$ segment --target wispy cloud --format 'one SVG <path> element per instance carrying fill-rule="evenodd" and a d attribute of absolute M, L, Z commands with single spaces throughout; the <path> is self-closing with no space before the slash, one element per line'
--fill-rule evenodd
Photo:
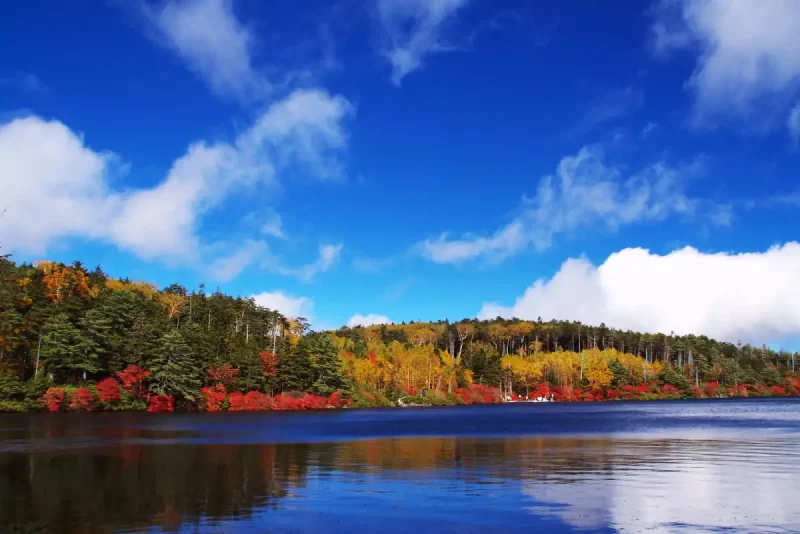
<path fill-rule="evenodd" d="M 794 0 L 764 0 L 758 3 L 757 11 L 749 0 L 661 0 L 653 11 L 652 43 L 655 54 L 662 59 L 675 50 L 689 50 L 697 55 L 697 64 L 686 86 L 695 94 L 694 125 L 705 126 L 733 118 L 745 121 L 749 126 L 764 129 L 784 123 L 784 117 L 800 84 L 800 31 L 800 5 Z"/>
<path fill-rule="evenodd" d="M 633 175 L 626 175 L 621 168 L 607 163 L 603 151 L 598 147 L 584 147 L 576 155 L 562 158 L 555 174 L 541 178 L 535 197 L 524 199 L 516 215 L 508 224 L 491 234 L 484 236 L 473 234 L 454 239 L 445 234 L 418 244 L 418 248 L 423 256 L 437 263 L 458 264 L 478 258 L 495 263 L 530 247 L 540 251 L 551 247 L 554 237 L 586 228 L 604 228 L 613 231 L 625 226 L 647 221 L 660 221 L 676 215 L 690 218 L 699 213 L 699 205 L 710 209 L 716 205 L 712 202 L 690 197 L 684 190 L 684 182 L 701 171 L 702 167 L 700 160 L 684 165 L 671 166 L 664 162 L 653 163 Z M 711 222 L 724 222 L 724 216 L 719 216 Z"/>
<path fill-rule="evenodd" d="M 295 276 L 305 283 L 312 281 L 319 274 L 328 271 L 337 264 L 343 249 L 343 244 L 339 243 L 337 244 L 328 244 L 320 246 L 317 260 L 308 264 L 297 267 L 288 267 L 282 264 L 277 257 L 269 256 L 261 261 L 261 266 L 271 272 L 278 274 L 289 276 Z"/>
<path fill-rule="evenodd" d="M 41 94 L 46 93 L 48 90 L 47 86 L 34 74 L 25 72 L 16 72 L 12 74 L 4 76 L 0 76 L 0 87 L 5 87 L 12 88 L 16 90 L 28 93 Z"/>
<path fill-rule="evenodd" d="M 789 113 L 787 120 L 787 125 L 792 143 L 792 145 L 795 149 L 800 148 L 800 101 L 798 101 Z"/>
<path fill-rule="evenodd" d="M 468 0 L 377 0 L 377 19 L 387 43 L 382 52 L 392 66 L 392 82 L 399 86 L 405 76 L 423 66 L 425 59 L 433 54 L 450 51 L 456 48 L 445 36 L 447 28 L 454 20 L 458 12 L 467 5 Z"/>
<path fill-rule="evenodd" d="M 641 138 L 646 139 L 656 134 L 660 131 L 660 127 L 657 123 L 653 122 L 648 122 L 642 130 L 641 133 Z"/>
<path fill-rule="evenodd" d="M 255 39 L 250 30 L 241 23 L 234 13 L 232 0 L 169 0 L 157 6 L 144 4 L 145 15 L 156 31 L 156 38 L 159 43 L 173 50 L 198 75 L 206 81 L 216 94 L 245 101 L 264 97 L 269 94 L 272 87 L 265 77 L 254 68 L 252 55 Z"/>
<path fill-rule="evenodd" d="M 214 281 L 227 282 L 236 278 L 247 268 L 255 263 L 267 251 L 267 244 L 262 241 L 247 240 L 233 252 L 226 256 L 219 257 L 213 260 L 209 266 L 208 271 Z"/>
<path fill-rule="evenodd" d="M 641 91 L 630 87 L 620 90 L 606 92 L 591 103 L 582 117 L 572 129 L 571 134 L 580 135 L 591 131 L 600 126 L 617 120 L 630 115 L 639 109 L 644 105 L 644 95 Z"/>

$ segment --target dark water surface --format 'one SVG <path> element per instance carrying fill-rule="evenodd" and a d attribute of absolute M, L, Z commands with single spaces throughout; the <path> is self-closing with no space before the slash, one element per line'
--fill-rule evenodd
<path fill-rule="evenodd" d="M 352 410 L 309 413 L 150 414 L 51 414 L 0 415 L 0 532 L 357 532 L 362 528 L 375 532 L 800 532 L 800 400 L 761 399 L 751 400 L 579 404 L 535 404 L 396 410 Z"/>

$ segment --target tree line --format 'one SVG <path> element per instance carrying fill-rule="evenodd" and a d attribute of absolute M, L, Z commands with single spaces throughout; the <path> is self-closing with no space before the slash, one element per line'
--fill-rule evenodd
<path fill-rule="evenodd" d="M 704 336 L 642 333 L 565 321 L 475 320 L 428 322 L 348 328 L 327 332 L 313 332 L 304 318 L 289 318 L 250 299 L 206 291 L 204 285 L 191 291 L 177 284 L 160 289 L 146 282 L 111 278 L 99 267 L 89 271 L 80 261 L 69 265 L 54 262 L 20 263 L 0 257 L 0 410 L 63 409 L 206 409 L 210 410 L 297 409 L 352 405 L 393 405 L 399 398 L 426 404 L 489 402 L 536 392 L 568 400 L 609 398 L 609 391 L 662 393 L 665 385 L 670 395 L 707 395 L 708 384 L 726 394 L 794 393 L 797 354 L 709 339 Z"/>

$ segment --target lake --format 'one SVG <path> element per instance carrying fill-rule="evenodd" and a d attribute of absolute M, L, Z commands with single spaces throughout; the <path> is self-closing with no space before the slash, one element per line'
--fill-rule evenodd
<path fill-rule="evenodd" d="M 800 401 L 793 399 L 739 399 L 712 401 L 623 402 L 590 404 L 518 404 L 466 407 L 278 413 L 164 414 L 130 413 L 0 415 L 0 532 L 351 532 L 366 529 L 375 532 L 800 532 Z"/>

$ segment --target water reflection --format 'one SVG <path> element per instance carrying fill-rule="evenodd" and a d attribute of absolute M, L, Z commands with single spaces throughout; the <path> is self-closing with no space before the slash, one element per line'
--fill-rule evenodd
<path fill-rule="evenodd" d="M 194 419 L 194 429 L 182 424 L 156 428 L 134 424 L 107 428 L 88 418 L 90 427 L 64 424 L 65 419 L 47 417 L 9 421 L 0 433 L 0 527 L 46 532 L 109 532 L 150 530 L 203 532 L 266 531 L 349 531 L 363 527 L 381 531 L 527 531 L 537 527 L 552 532 L 592 531 L 649 532 L 701 531 L 784 532 L 800 529 L 800 510 L 793 504 L 800 492 L 800 446 L 794 431 L 743 430 L 736 440 L 709 427 L 698 437 L 672 440 L 656 432 L 627 435 L 469 437 L 463 436 L 371 439 L 352 441 L 303 443 L 196 443 L 204 419 Z"/>

